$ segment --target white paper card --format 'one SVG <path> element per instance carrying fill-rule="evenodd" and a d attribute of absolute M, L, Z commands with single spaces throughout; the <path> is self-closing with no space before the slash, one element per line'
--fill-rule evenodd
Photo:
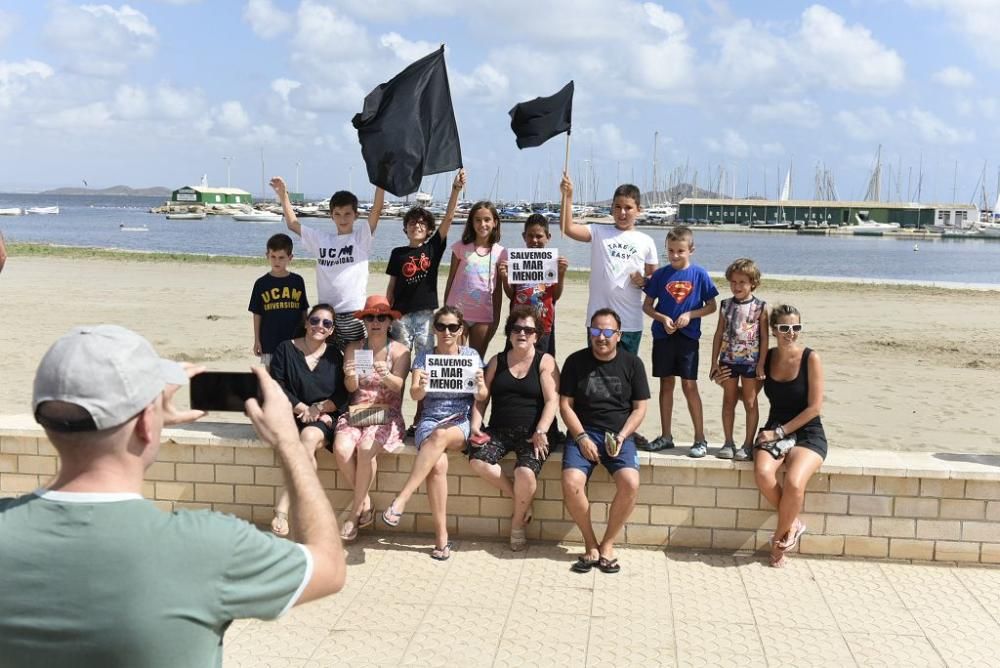
<path fill-rule="evenodd" d="M 357 375 L 362 376 L 371 374 L 374 370 L 374 351 L 363 349 L 355 350 L 354 357 L 354 361 Z"/>
<path fill-rule="evenodd" d="M 559 253 L 557 248 L 515 248 L 508 250 L 508 275 L 510 284 L 522 284 L 555 283 L 558 279 L 558 261 Z"/>
<path fill-rule="evenodd" d="M 475 393 L 476 387 L 475 375 L 480 369 L 480 363 L 477 356 L 437 355 L 427 355 L 426 360 L 426 370 L 428 374 L 427 392 L 431 393 L 441 392 L 464 393 Z"/>

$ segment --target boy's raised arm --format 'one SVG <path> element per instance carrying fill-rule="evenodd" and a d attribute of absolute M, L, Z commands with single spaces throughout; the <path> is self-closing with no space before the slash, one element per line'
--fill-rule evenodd
<path fill-rule="evenodd" d="M 455 177 L 446 211 L 438 228 L 438 233 L 441 239 L 446 239 L 455 214 L 460 193 L 466 187 L 466 174 L 464 168 L 461 168 Z"/>
<path fill-rule="evenodd" d="M 590 242 L 592 237 L 589 226 L 579 224 L 573 221 L 572 214 L 572 204 L 573 184 L 568 174 L 564 172 L 560 185 L 562 196 L 560 212 L 560 228 L 563 236 L 582 242 Z"/>
<path fill-rule="evenodd" d="M 380 218 L 384 204 L 385 192 L 382 187 L 377 187 L 375 193 L 373 204 L 369 213 L 368 222 L 371 233 L 374 234 Z"/>
<path fill-rule="evenodd" d="M 293 209 L 287 192 L 287 187 L 283 178 L 279 176 L 270 179 L 270 184 L 275 192 L 282 209 L 285 222 L 288 229 L 301 237 L 301 226 Z"/>

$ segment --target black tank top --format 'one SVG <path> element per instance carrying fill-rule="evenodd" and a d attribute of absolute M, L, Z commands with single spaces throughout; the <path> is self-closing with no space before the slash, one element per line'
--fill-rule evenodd
<path fill-rule="evenodd" d="M 490 427 L 504 429 L 533 429 L 537 424 L 544 407 L 544 399 L 540 379 L 540 363 L 544 352 L 537 350 L 528 372 L 523 379 L 517 379 L 510 372 L 507 360 L 507 353 L 500 353 L 497 358 L 497 367 L 491 388 L 492 409 Z"/>
<path fill-rule="evenodd" d="M 798 373 L 791 381 L 777 381 L 772 378 L 772 363 L 776 349 L 772 348 L 768 353 L 766 364 L 766 378 L 764 382 L 764 391 L 770 402 L 770 410 L 767 424 L 783 423 L 792 419 L 804 410 L 808 405 L 808 388 L 809 384 L 808 359 L 812 351 L 809 347 L 803 350 Z M 818 415 L 806 425 L 821 425 L 820 419 Z"/>

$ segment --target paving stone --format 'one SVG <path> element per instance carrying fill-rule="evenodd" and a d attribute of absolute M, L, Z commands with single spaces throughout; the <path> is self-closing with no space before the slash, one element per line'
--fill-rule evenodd
<path fill-rule="evenodd" d="M 944 662 L 926 638 L 903 635 L 853 633 L 845 633 L 844 636 L 858 666 L 893 668 L 897 666 L 906 666 L 910 668 L 934 668 L 944 666 Z"/>
<path fill-rule="evenodd" d="M 831 633 L 829 628 L 821 629 L 785 628 L 777 632 L 765 632 L 760 634 L 767 660 L 768 667 L 780 667 L 799 668 L 804 665 L 816 668 L 827 666 L 831 668 L 841 668 L 855 664 L 854 659 L 848 646 L 840 634 Z"/>
<path fill-rule="evenodd" d="M 395 633 L 391 631 L 347 630 L 331 632 L 320 644 L 310 658 L 318 665 L 329 666 L 399 664 L 411 638 L 412 633 Z"/>
<path fill-rule="evenodd" d="M 708 632 L 702 623 L 676 626 L 677 658 L 678 665 L 698 667 L 718 667 L 722 668 L 765 665 L 765 655 L 756 626 L 735 624 L 728 627 L 724 638 Z"/>
<path fill-rule="evenodd" d="M 640 667 L 653 666 L 676 666 L 676 653 L 672 630 L 658 623 L 655 632 L 637 633 L 630 634 L 627 644 L 620 641 L 624 628 L 628 628 L 620 620 L 608 619 L 603 622 L 599 620 L 592 620 L 587 651 L 586 664 L 587 668 L 618 668 L 630 666 Z"/>
<path fill-rule="evenodd" d="M 810 563 L 810 569 L 841 631 L 848 633 L 869 633 L 876 631 L 881 634 L 919 636 L 923 634 L 918 623 L 899 597 L 889 580 L 879 568 L 873 568 L 874 564 L 862 562 L 845 562 L 834 560 Z"/>
<path fill-rule="evenodd" d="M 231 641 L 225 642 L 225 652 L 237 655 L 243 654 L 301 659 L 310 659 L 320 644 L 329 635 L 329 629 L 314 626 L 282 625 L 271 623 L 262 623 L 247 633 L 242 633 Z"/>

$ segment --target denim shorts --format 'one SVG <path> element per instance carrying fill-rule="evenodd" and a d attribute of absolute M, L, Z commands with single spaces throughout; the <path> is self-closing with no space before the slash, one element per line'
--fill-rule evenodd
<path fill-rule="evenodd" d="M 622 445 L 618 457 L 609 457 L 604 444 L 604 434 L 603 430 L 584 428 L 587 434 L 596 445 L 599 453 L 599 463 L 603 465 L 612 476 L 618 471 L 625 468 L 639 469 L 639 459 L 633 436 L 629 436 Z M 563 454 L 562 470 L 571 469 L 582 470 L 589 480 L 597 463 L 589 460 L 583 456 L 579 446 L 572 438 L 568 437 Z"/>
<path fill-rule="evenodd" d="M 730 377 L 735 378 L 740 377 L 754 379 L 757 377 L 757 364 L 736 364 L 720 362 L 719 367 L 730 369 Z"/>
<path fill-rule="evenodd" d="M 390 333 L 393 338 L 411 350 L 414 357 L 421 351 L 429 349 L 433 342 L 431 331 L 431 326 L 434 310 L 421 310 L 405 314 L 398 320 L 392 322 Z"/>

